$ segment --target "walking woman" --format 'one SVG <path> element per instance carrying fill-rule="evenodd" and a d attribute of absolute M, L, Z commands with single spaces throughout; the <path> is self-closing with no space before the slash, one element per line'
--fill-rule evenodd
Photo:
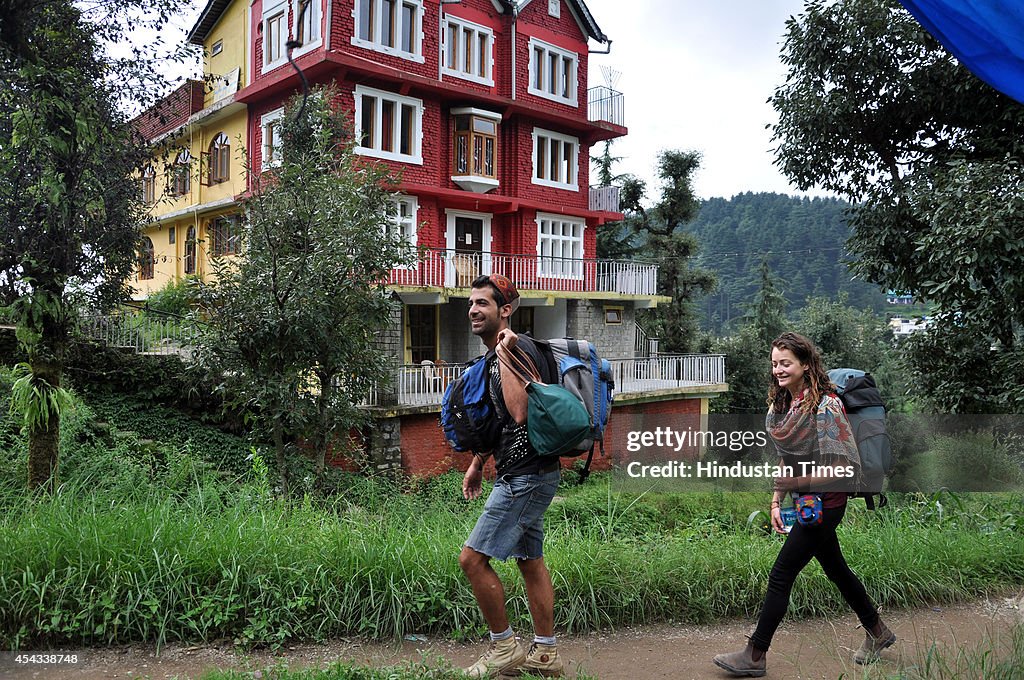
<path fill-rule="evenodd" d="M 814 557 L 857 615 L 866 632 L 865 640 L 854 656 L 855 663 L 864 664 L 877 660 L 881 651 L 895 642 L 896 637 L 882 622 L 862 583 L 846 564 L 835 532 L 846 511 L 847 491 L 854 486 L 847 473 L 859 473 L 860 459 L 847 416 L 822 365 L 819 352 L 810 339 L 788 331 L 773 341 L 771 351 L 772 385 L 769 391 L 766 427 L 781 459 L 780 464 L 794 470 L 794 476 L 776 478 L 771 505 L 771 524 L 776 533 L 787 533 L 779 510 L 785 495 L 794 491 L 812 503 L 820 497 L 819 523 L 794 523 L 770 573 L 767 591 L 756 629 L 743 650 L 714 657 L 714 663 L 735 676 L 761 677 L 766 674 L 766 655 L 774 635 L 788 607 L 791 589 L 798 574 Z M 812 504 L 807 519 L 814 521 L 815 509 Z"/>

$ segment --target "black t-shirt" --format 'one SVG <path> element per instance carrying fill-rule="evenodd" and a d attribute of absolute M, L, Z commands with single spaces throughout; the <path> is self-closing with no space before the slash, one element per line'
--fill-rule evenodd
<path fill-rule="evenodd" d="M 558 462 L 539 458 L 528 438 L 526 424 L 517 424 L 508 412 L 504 399 L 501 385 L 500 362 L 496 358 L 491 362 L 489 386 L 490 394 L 498 419 L 504 423 L 499 443 L 494 452 L 497 476 L 534 474 Z M 516 349 L 530 357 L 545 381 L 549 380 L 547 365 L 535 343 L 527 336 L 520 334 Z"/>

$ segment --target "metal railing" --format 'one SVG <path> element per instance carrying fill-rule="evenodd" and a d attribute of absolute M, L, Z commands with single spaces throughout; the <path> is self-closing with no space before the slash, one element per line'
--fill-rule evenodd
<path fill-rule="evenodd" d="M 657 265 L 636 262 L 552 257 L 533 255 L 514 255 L 486 252 L 471 253 L 444 249 L 423 249 L 415 265 L 393 270 L 389 279 L 391 285 L 457 288 L 469 288 L 473 279 L 482 274 L 500 273 L 510 278 L 520 289 L 575 292 L 610 292 L 635 295 L 656 295 Z"/>
<path fill-rule="evenodd" d="M 624 97 L 622 93 L 605 86 L 596 86 L 588 89 L 588 120 L 593 121 L 603 121 L 621 126 L 625 126 L 624 107 Z"/>
<path fill-rule="evenodd" d="M 79 320 L 78 329 L 81 334 L 100 341 L 110 346 L 130 350 L 140 354 L 161 355 L 181 355 L 186 354 L 193 338 L 193 330 L 182 320 L 133 314 L 88 315 Z"/>
<path fill-rule="evenodd" d="M 609 359 L 615 381 L 615 394 L 624 394 L 693 386 L 721 384 L 725 382 L 725 355 L 668 355 L 643 359 Z M 441 405 L 446 387 L 465 370 L 462 364 L 444 365 L 403 365 L 395 370 L 392 387 L 387 390 L 374 390 L 365 405 L 374 406 L 392 405 L 411 406 Z"/>
<path fill-rule="evenodd" d="M 611 186 L 603 186 L 601 187 L 590 187 L 589 192 L 589 207 L 591 211 L 603 211 L 616 213 L 620 212 L 619 207 L 619 187 Z"/>
<path fill-rule="evenodd" d="M 636 358 L 646 358 L 658 355 L 659 343 L 659 338 L 650 338 L 645 330 L 637 323 L 635 323 L 635 335 L 634 354 Z"/>

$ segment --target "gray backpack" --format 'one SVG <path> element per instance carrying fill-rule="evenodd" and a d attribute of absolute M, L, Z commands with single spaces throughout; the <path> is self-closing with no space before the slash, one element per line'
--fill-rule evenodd
<path fill-rule="evenodd" d="M 563 455 L 568 456 L 588 455 L 584 468 L 580 472 L 580 484 L 587 479 L 596 445 L 604 456 L 603 437 L 610 415 L 613 398 L 614 380 L 609 362 L 600 357 L 595 347 L 587 341 L 570 338 L 534 340 L 549 365 L 550 373 L 558 376 L 558 383 L 577 397 L 587 409 L 591 423 L 591 432 L 575 449 Z"/>
<path fill-rule="evenodd" d="M 879 496 L 879 507 L 884 507 L 887 501 L 882 491 L 884 480 L 894 466 L 891 445 L 885 422 L 885 405 L 872 376 L 858 369 L 841 368 L 828 371 L 828 377 L 836 386 L 836 393 L 846 410 L 861 459 L 861 483 L 855 496 L 865 498 L 869 509 L 875 509 L 874 494 Z"/>

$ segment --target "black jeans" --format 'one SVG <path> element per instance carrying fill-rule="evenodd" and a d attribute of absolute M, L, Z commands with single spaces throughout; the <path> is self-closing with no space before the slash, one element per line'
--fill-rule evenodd
<path fill-rule="evenodd" d="M 838 587 L 844 599 L 856 613 L 863 626 L 867 629 L 874 627 L 879 619 L 877 610 L 869 598 L 863 585 L 856 575 L 851 571 L 842 554 L 836 530 L 845 513 L 844 507 L 824 510 L 823 524 L 809 527 L 797 523 L 790 532 L 770 572 L 767 592 L 755 632 L 750 638 L 752 645 L 761 650 L 768 650 L 773 636 L 786 612 L 788 607 L 791 590 L 797 576 L 813 557 L 818 561 L 829 579 Z"/>

